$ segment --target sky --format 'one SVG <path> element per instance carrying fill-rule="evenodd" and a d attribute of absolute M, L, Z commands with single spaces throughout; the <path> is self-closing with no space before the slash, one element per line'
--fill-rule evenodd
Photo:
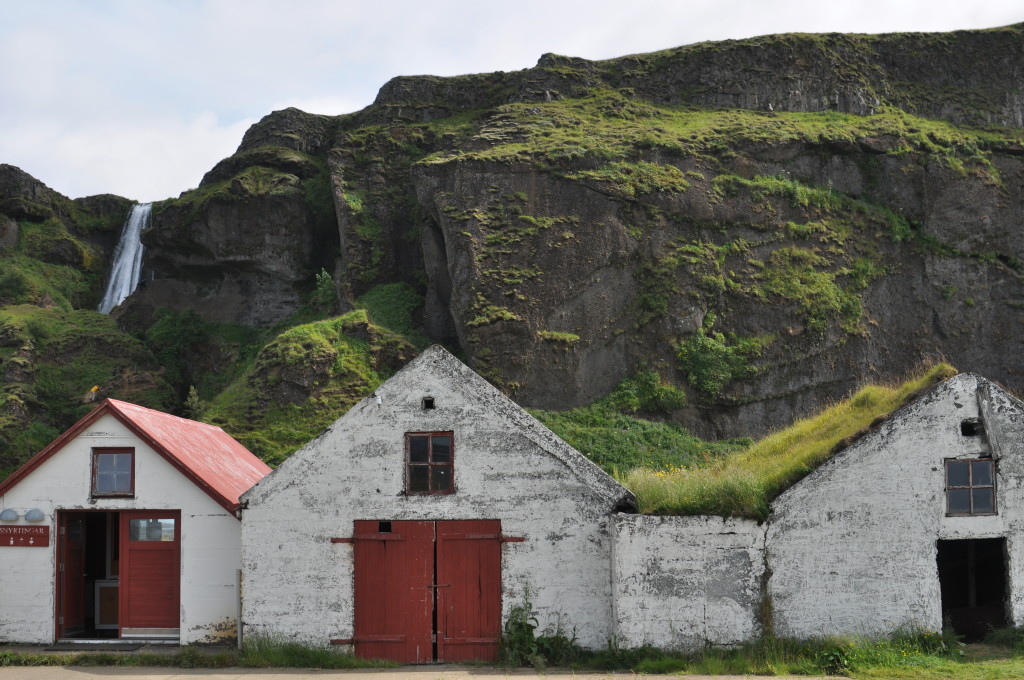
<path fill-rule="evenodd" d="M 1024 21 L 1024 0 L 559 0 L 111 0 L 0 0 L 0 162 L 17 166 L 70 198 L 110 192 L 139 201 L 162 200 L 197 186 L 205 172 L 236 149 L 248 127 L 272 111 L 293 106 L 309 112 L 335 115 L 355 111 L 371 104 L 380 86 L 397 75 L 453 75 L 530 68 L 547 52 L 599 60 L 711 40 L 735 39 L 780 32 L 856 32 L 938 31 L 996 27 Z"/>

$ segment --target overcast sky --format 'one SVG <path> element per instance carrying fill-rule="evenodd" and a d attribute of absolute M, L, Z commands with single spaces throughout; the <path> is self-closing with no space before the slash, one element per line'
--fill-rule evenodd
<path fill-rule="evenodd" d="M 700 42 L 784 32 L 851 32 L 936 31 L 994 27 L 1024 21 L 1024 0 L 525 0 L 178 0 L 0 0 L 0 163 L 14 164 L 71 198 L 109 192 L 142 201 L 162 199 L 196 186 L 205 172 L 235 150 L 247 128 L 269 112 L 291 106 L 315 113 L 342 114 L 370 105 L 378 88 L 392 76 L 420 74 L 448 75 L 528 68 L 545 52 L 600 59 Z"/>

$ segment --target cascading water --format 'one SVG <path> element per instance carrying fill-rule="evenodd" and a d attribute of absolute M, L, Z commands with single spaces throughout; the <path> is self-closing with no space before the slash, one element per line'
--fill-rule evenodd
<path fill-rule="evenodd" d="M 142 231 L 149 223 L 152 203 L 134 205 L 125 223 L 119 242 L 115 250 L 109 281 L 104 295 L 98 308 L 99 312 L 107 314 L 135 290 L 138 284 L 143 252 L 143 247 L 140 236 Z"/>

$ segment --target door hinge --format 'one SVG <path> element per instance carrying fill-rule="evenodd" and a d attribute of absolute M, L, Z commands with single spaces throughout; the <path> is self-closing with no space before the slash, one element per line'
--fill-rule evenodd
<path fill-rule="evenodd" d="M 64 571 L 64 563 L 62 562 L 61 561 L 59 570 L 62 574 Z"/>
<path fill-rule="evenodd" d="M 431 641 L 432 643 L 436 643 L 437 641 L 437 635 L 436 633 L 432 633 L 432 637 Z"/>
<path fill-rule="evenodd" d="M 62 614 L 59 618 L 59 624 L 62 625 L 64 624 L 64 618 Z"/>

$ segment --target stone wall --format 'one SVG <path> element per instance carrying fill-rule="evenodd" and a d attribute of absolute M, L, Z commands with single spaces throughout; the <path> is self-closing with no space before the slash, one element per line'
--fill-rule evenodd
<path fill-rule="evenodd" d="M 613 575 L 615 582 L 615 641 L 624 648 L 650 645 L 665 649 L 700 649 L 708 645 L 730 645 L 753 639 L 760 633 L 759 610 L 762 598 L 764 527 L 753 521 L 704 516 L 686 517 L 666 517 L 618 514 L 614 519 Z"/>

